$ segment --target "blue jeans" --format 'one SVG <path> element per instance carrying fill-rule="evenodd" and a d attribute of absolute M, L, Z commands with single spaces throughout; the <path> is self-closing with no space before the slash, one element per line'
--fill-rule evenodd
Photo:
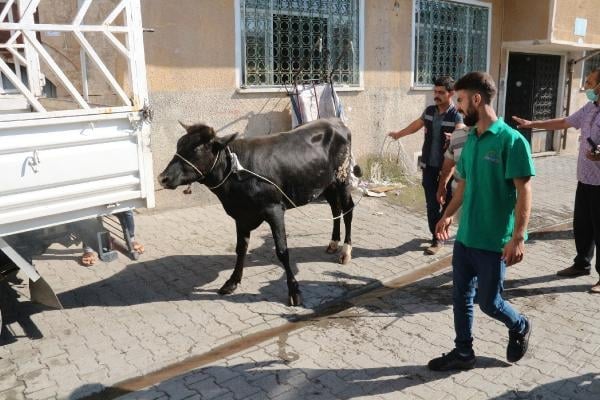
<path fill-rule="evenodd" d="M 479 306 L 484 313 L 501 322 L 511 331 L 520 332 L 526 327 L 524 317 L 520 314 L 506 301 L 501 297 L 506 268 L 505 262 L 501 258 L 501 253 L 471 248 L 455 240 L 453 255 L 453 301 L 454 321 L 456 337 L 455 342 L 457 350 L 462 353 L 472 353 L 473 303 L 476 291 L 475 284 L 477 280 L 477 297 Z"/>

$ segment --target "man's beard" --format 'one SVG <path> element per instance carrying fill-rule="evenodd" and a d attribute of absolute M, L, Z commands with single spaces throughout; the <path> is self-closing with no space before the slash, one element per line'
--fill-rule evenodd
<path fill-rule="evenodd" d="M 474 126 L 478 123 L 479 117 L 478 112 L 471 107 L 470 106 L 466 113 L 464 116 L 463 120 L 464 124 L 470 127 Z"/>

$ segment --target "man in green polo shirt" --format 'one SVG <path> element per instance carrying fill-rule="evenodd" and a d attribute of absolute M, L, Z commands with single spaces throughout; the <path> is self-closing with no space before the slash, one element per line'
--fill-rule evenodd
<path fill-rule="evenodd" d="M 529 145 L 525 138 L 496 115 L 491 103 L 497 91 L 494 81 L 489 74 L 481 72 L 471 72 L 455 83 L 458 99 L 458 106 L 465 116 L 464 124 L 475 127 L 470 131 L 457 166 L 458 175 L 462 178 L 459 182 L 456 193 L 436 227 L 436 236 L 442 240 L 447 240 L 454 215 L 462 204 L 461 216 L 453 254 L 453 307 L 456 338 L 455 347 L 452 351 L 430 361 L 428 365 L 431 370 L 471 369 L 476 360 L 472 345 L 473 303 L 476 281 L 478 303 L 484 313 L 504 323 L 509 330 L 509 340 L 507 350 L 507 361 L 515 362 L 521 359 L 527 351 L 529 337 L 532 329 L 531 321 L 517 311 L 501 296 L 506 267 L 523 260 L 526 231 L 531 209 L 531 188 L 530 179 L 535 173 Z"/>

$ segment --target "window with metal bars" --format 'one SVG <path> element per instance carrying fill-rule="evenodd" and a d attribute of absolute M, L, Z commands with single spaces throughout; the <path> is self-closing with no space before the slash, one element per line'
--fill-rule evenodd
<path fill-rule="evenodd" d="M 359 81 L 359 0 L 240 0 L 241 21 L 242 87 L 278 87 L 303 82 L 327 82 L 330 73 L 335 84 L 358 85 Z M 342 51 L 351 43 L 353 51 Z M 333 64 L 339 59 L 337 67 Z"/>
<path fill-rule="evenodd" d="M 458 1 L 444 0 L 415 0 L 414 50 L 414 71 L 413 82 L 416 87 L 430 87 L 437 76 L 448 75 L 456 79 L 471 71 L 488 71 L 488 50 L 489 28 L 491 14 L 489 5 L 477 2 L 462 3 Z"/>
<path fill-rule="evenodd" d="M 584 59 L 583 68 L 582 82 L 581 87 L 583 88 L 585 80 L 588 74 L 594 70 L 598 68 L 600 68 L 600 53 L 598 53 L 593 56 L 585 60 Z"/>

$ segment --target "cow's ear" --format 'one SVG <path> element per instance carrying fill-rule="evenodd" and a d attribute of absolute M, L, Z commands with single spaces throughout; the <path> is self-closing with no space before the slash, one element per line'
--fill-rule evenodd
<path fill-rule="evenodd" d="M 221 137 L 215 137 L 214 142 L 215 146 L 219 149 L 221 149 L 225 148 L 228 144 L 234 140 L 235 140 L 239 133 L 235 133 L 233 134 Z"/>

